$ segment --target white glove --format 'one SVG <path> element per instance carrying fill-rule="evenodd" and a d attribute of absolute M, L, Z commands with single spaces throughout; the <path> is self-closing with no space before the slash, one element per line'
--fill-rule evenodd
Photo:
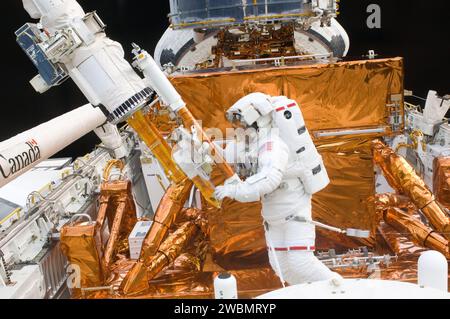
<path fill-rule="evenodd" d="M 226 197 L 230 198 L 231 199 L 235 199 L 236 195 L 236 191 L 237 187 L 236 185 L 223 185 L 225 186 L 220 186 L 216 187 L 215 194 L 215 198 L 220 201 L 221 201 Z"/>

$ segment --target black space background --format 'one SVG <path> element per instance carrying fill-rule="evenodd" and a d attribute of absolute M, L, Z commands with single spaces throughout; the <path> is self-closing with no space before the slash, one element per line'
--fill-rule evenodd
<path fill-rule="evenodd" d="M 341 13 L 339 20 L 350 35 L 351 47 L 348 59 L 358 59 L 370 49 L 374 49 L 382 57 L 401 56 L 405 58 L 405 67 L 406 71 L 405 88 L 414 90 L 417 95 L 426 96 L 428 89 L 435 89 L 441 94 L 450 93 L 450 0 L 341 0 Z M 21 0 L 2 0 L 1 29 L 1 68 L 0 141 L 40 124 L 86 103 L 85 99 L 71 80 L 67 81 L 61 86 L 54 88 L 42 95 L 36 93 L 28 82 L 36 73 L 35 68 L 15 42 L 14 31 L 31 20 L 23 9 Z M 130 52 L 130 43 L 135 42 L 152 52 L 168 24 L 169 0 L 78 0 L 87 12 L 96 10 L 108 26 L 107 33 L 111 38 L 122 43 L 126 52 Z M 92 133 L 61 152 L 59 156 L 78 156 L 90 151 L 98 140 Z M 378 30 L 368 29 L 366 25 L 366 7 L 372 3 L 380 4 L 382 11 L 382 28 Z"/>

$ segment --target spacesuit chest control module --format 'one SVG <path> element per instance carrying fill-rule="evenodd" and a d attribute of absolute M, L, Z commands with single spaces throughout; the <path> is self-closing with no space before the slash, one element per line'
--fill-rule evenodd
<path fill-rule="evenodd" d="M 330 280 L 335 282 L 341 277 L 330 270 L 314 256 L 315 244 L 315 226 L 312 220 L 311 205 L 312 195 L 325 188 L 330 182 L 323 161 L 314 144 L 306 127 L 299 105 L 295 101 L 285 97 L 273 97 L 260 93 L 253 93 L 241 99 L 227 111 L 227 119 L 237 128 L 235 141 L 227 144 L 224 150 L 226 160 L 235 164 L 256 168 L 244 170 L 248 173 L 244 182 L 235 179 L 216 189 L 216 197 L 220 200 L 226 197 L 242 202 L 261 201 L 270 263 L 282 282 L 286 282 L 292 285 L 313 281 Z"/>

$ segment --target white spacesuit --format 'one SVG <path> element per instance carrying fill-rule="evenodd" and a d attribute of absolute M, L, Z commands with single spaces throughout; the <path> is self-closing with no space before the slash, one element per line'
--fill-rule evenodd
<path fill-rule="evenodd" d="M 317 151 L 306 128 L 298 103 L 285 97 L 273 97 L 260 93 L 253 93 L 241 99 L 227 111 L 227 117 L 235 125 L 248 129 L 255 128 L 254 134 L 248 133 L 246 139 L 238 138 L 237 144 L 246 144 L 236 147 L 235 143 L 228 144 L 224 150 L 227 161 L 246 159 L 246 163 L 237 163 L 245 167 L 244 171 L 249 173 L 244 183 L 231 181 L 223 186 L 217 187 L 215 195 L 220 200 L 226 197 L 242 202 L 250 202 L 261 201 L 270 263 L 280 279 L 292 285 L 315 281 L 330 280 L 334 283 L 339 283 L 341 276 L 330 270 L 314 256 L 315 244 L 315 226 L 308 221 L 312 221 L 311 210 L 312 195 L 326 187 L 330 183 L 321 157 Z"/>

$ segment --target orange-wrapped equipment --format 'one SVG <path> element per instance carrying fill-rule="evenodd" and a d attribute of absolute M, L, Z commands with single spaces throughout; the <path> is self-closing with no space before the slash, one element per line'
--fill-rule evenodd
<path fill-rule="evenodd" d="M 205 133 L 202 127 L 194 117 L 190 111 L 186 107 L 182 107 L 178 112 L 178 114 L 183 121 L 183 122 L 186 127 L 190 127 L 194 126 L 201 136 L 200 135 L 201 140 L 208 143 L 212 148 L 213 155 L 216 164 L 218 168 L 219 168 L 223 175 L 222 183 L 227 179 L 233 177 L 234 173 L 233 169 L 229 165 L 222 156 L 221 153 L 216 150 L 216 146 Z"/>
<path fill-rule="evenodd" d="M 153 220 L 154 221 L 143 243 L 141 252 L 140 259 L 145 260 L 147 257 L 152 256 L 156 253 L 162 241 L 165 236 L 180 212 L 189 195 L 193 183 L 186 179 L 183 183 L 171 185 L 161 200 Z"/>
<path fill-rule="evenodd" d="M 110 235 L 105 248 L 103 261 L 106 268 L 110 266 L 119 249 L 118 244 L 126 240 L 137 221 L 136 212 L 136 208 L 131 190 L 131 181 L 116 181 L 111 183 L 107 183 L 102 186 L 102 193 L 106 195 L 108 199 L 106 209 L 100 209 L 97 220 L 101 227 L 105 217 L 107 217 Z"/>
<path fill-rule="evenodd" d="M 106 219 L 108 221 L 109 237 L 104 249 L 103 264 L 107 270 L 112 262 L 118 251 L 118 244 L 127 240 L 128 237 L 137 221 L 136 208 L 132 193 L 132 186 L 130 181 L 121 180 L 109 181 L 111 171 L 113 167 L 118 167 L 122 173 L 125 166 L 121 160 L 111 160 L 106 165 L 103 176 L 104 182 L 101 187 L 101 206 L 97 218 L 97 222 L 100 232 Z"/>
<path fill-rule="evenodd" d="M 172 184 L 167 191 L 161 201 L 155 214 L 153 223 L 143 243 L 139 260 L 134 265 L 125 278 L 122 284 L 122 291 L 126 293 L 130 293 L 144 290 L 149 287 L 146 279 L 147 267 L 159 248 L 162 241 L 168 232 L 173 222 L 182 209 L 189 195 L 193 183 L 186 179 L 182 182 L 178 184 Z"/>
<path fill-rule="evenodd" d="M 438 201 L 445 206 L 450 209 L 450 155 L 445 157 L 440 157 L 435 159 L 434 164 L 434 172 L 433 189 L 435 194 Z"/>
<path fill-rule="evenodd" d="M 134 65 L 142 71 L 146 79 L 151 85 L 158 95 L 163 104 L 169 107 L 171 111 L 178 115 L 187 129 L 193 129 L 191 132 L 199 135 L 197 136 L 202 143 L 207 143 L 212 151 L 213 159 L 214 163 L 210 163 L 211 168 L 219 170 L 223 177 L 221 182 L 234 176 L 234 171 L 226 162 L 219 152 L 216 151 L 216 146 L 208 137 L 199 123 L 188 109 L 185 103 L 177 91 L 167 77 L 161 70 L 152 57 L 145 50 L 141 50 L 138 46 L 134 45 Z M 217 207 L 220 205 L 213 197 L 215 185 L 211 182 L 210 178 L 203 176 L 199 169 L 193 165 L 194 171 L 187 172 L 184 167 L 184 173 L 189 176 L 207 201 L 211 204 Z"/>
<path fill-rule="evenodd" d="M 449 259 L 450 258 L 449 245 L 448 240 L 447 240 L 432 229 L 424 225 L 419 219 L 404 212 L 398 208 L 392 207 L 385 210 L 383 215 L 385 222 L 401 233 L 406 233 L 406 236 L 410 238 L 413 242 L 420 246 L 430 248 L 439 251 Z"/>
<path fill-rule="evenodd" d="M 172 158 L 172 149 L 158 130 L 150 120 L 150 119 L 143 114 L 141 110 L 136 112 L 133 116 L 128 119 L 128 123 L 138 134 L 149 148 L 152 153 L 157 159 L 162 166 L 168 178 L 174 182 L 179 183 L 185 179 L 185 175 Z"/>
<path fill-rule="evenodd" d="M 168 236 L 168 237 L 162 244 L 155 255 L 151 260 L 147 267 L 147 276 L 148 280 L 152 279 L 162 271 L 164 267 L 165 267 L 174 261 L 181 254 L 182 254 L 187 245 L 193 238 L 197 233 L 199 229 L 194 222 L 189 221 L 180 226 L 174 233 Z"/>
<path fill-rule="evenodd" d="M 216 186 L 223 184 L 228 179 L 232 177 L 238 178 L 231 167 L 224 159 L 221 152 L 218 151 L 216 146 L 206 134 L 202 127 L 189 110 L 184 106 L 177 110 L 177 114 L 181 119 L 185 127 L 189 127 L 191 130 L 187 130 L 182 127 L 176 130 L 178 138 L 178 142 L 174 148 L 173 158 L 185 173 L 193 182 L 208 203 L 215 207 L 220 207 L 221 203 L 216 199 L 214 194 Z M 203 158 L 203 163 L 197 163 L 198 157 L 203 155 L 201 150 L 206 142 L 210 151 L 208 155 L 209 159 Z M 213 179 L 213 172 L 216 173 Z"/>
<path fill-rule="evenodd" d="M 72 292 L 76 295 L 76 290 L 80 288 L 97 287 L 103 285 L 105 278 L 105 272 L 102 265 L 102 259 L 103 255 L 102 250 L 102 244 L 101 233 L 98 231 L 97 222 L 77 222 L 75 223 L 69 223 L 62 228 L 60 233 L 61 247 L 62 252 L 67 258 L 70 265 L 79 267 L 80 283 L 80 287 L 72 287 L 76 289 Z"/>
<path fill-rule="evenodd" d="M 405 196 L 392 193 L 386 193 L 382 194 L 376 194 L 375 197 L 375 208 L 377 212 L 381 212 L 389 208 L 395 207 L 400 208 L 409 208 L 413 205 L 408 197 Z"/>
<path fill-rule="evenodd" d="M 381 169 L 391 187 L 401 194 L 407 195 L 416 207 L 422 211 L 434 228 L 448 239 L 450 238 L 450 219 L 448 215 L 435 198 L 424 182 L 416 173 L 413 167 L 402 157 L 397 154 L 380 140 L 373 141 L 374 161 Z"/>
<path fill-rule="evenodd" d="M 151 121 L 149 117 L 144 115 L 141 111 L 137 111 L 133 116 L 128 119 L 128 123 L 139 135 L 162 166 L 168 178 L 178 185 L 186 179 L 186 175 L 180 168 L 174 160 L 172 156 L 172 149 L 159 131 Z M 191 179 L 207 201 L 215 207 L 221 206 L 214 198 L 214 185 L 209 182 L 204 180 L 198 176 Z M 201 136 L 199 136 L 200 140 L 209 142 L 214 145 L 206 135 L 201 127 L 186 107 L 184 107 L 178 112 L 185 125 L 194 126 Z M 222 184 L 228 178 L 234 175 L 233 171 L 229 165 L 220 156 L 218 152 L 216 153 L 213 152 L 215 157 L 219 157 L 216 161 L 218 166 L 222 173 L 217 185 Z"/>
<path fill-rule="evenodd" d="M 70 264 L 78 266 L 80 270 L 80 278 L 81 288 L 89 288 L 102 286 L 108 274 L 109 267 L 116 257 L 119 247 L 119 243 L 125 241 L 132 230 L 137 221 L 136 214 L 136 210 L 131 189 L 131 182 L 119 180 L 113 181 L 108 181 L 111 169 L 115 166 L 122 170 L 124 167 L 122 161 L 114 160 L 107 163 L 103 176 L 104 182 L 101 186 L 101 192 L 99 201 L 100 205 L 96 221 L 67 223 L 61 230 L 61 247 L 62 251 L 67 258 Z M 109 237 L 105 235 L 109 233 Z"/>
<path fill-rule="evenodd" d="M 200 229 L 192 222 L 186 222 L 181 226 L 172 234 L 168 236 L 168 237 L 159 248 L 157 253 L 153 257 L 146 260 L 143 270 L 130 280 L 124 280 L 121 285 L 120 290 L 123 293 L 127 295 L 145 292 L 145 291 L 149 289 L 149 285 L 148 281 L 152 279 L 162 271 L 167 266 L 171 263 L 183 252 L 187 245 Z M 129 274 L 133 271 L 133 267 Z"/>

